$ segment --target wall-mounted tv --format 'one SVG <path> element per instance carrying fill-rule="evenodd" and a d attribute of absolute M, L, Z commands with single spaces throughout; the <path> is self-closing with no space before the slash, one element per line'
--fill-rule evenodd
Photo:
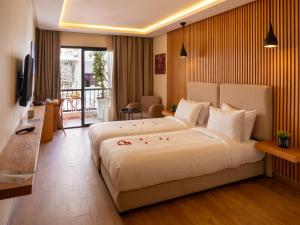
<path fill-rule="evenodd" d="M 31 98 L 32 96 L 33 76 L 33 70 L 34 62 L 33 64 L 33 59 L 29 54 L 27 55 L 26 55 L 24 63 L 24 73 L 19 74 L 18 81 L 19 85 L 18 92 L 19 97 L 20 95 L 19 105 L 22 106 L 27 106 L 28 102 Z"/>

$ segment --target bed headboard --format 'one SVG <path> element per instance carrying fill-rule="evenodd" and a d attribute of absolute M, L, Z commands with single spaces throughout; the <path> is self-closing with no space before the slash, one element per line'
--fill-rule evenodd
<path fill-rule="evenodd" d="M 219 105 L 219 84 L 213 83 L 193 82 L 188 82 L 187 87 L 187 97 L 188 99 L 201 102 L 201 101 L 206 102 L 210 102 L 212 106 L 218 107 Z"/>
<path fill-rule="evenodd" d="M 230 84 L 220 84 L 220 106 L 224 102 L 238 109 L 252 110 L 256 109 L 258 112 L 252 134 L 252 138 L 259 140 L 271 140 L 273 135 L 273 104 L 272 87 L 268 86 L 256 85 Z"/>

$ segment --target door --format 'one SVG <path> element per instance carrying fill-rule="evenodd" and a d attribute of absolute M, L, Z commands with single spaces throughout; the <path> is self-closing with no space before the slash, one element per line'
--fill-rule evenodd
<path fill-rule="evenodd" d="M 108 54 L 106 50 L 100 49 L 91 48 L 83 49 L 83 87 L 83 97 L 82 104 L 83 112 L 82 116 L 83 120 L 83 125 L 89 125 L 93 123 L 100 122 L 108 121 L 108 117 L 110 101 L 110 79 L 108 67 Z"/>
<path fill-rule="evenodd" d="M 108 117 L 108 109 L 110 102 L 111 79 L 109 65 L 108 63 L 109 55 L 105 48 L 94 48 L 72 47 L 61 47 L 61 96 L 64 102 L 62 107 L 64 124 L 65 128 L 87 126 L 96 122 L 107 121 Z"/>

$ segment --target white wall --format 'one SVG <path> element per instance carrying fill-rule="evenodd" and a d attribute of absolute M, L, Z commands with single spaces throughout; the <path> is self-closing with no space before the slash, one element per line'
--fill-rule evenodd
<path fill-rule="evenodd" d="M 153 78 L 153 92 L 155 96 L 160 96 L 162 100 L 162 104 L 163 104 L 165 108 L 167 105 L 167 67 L 166 70 L 166 74 L 155 74 L 155 55 L 158 54 L 166 53 L 167 55 L 167 34 L 163 34 L 165 35 L 158 36 L 153 39 L 153 69 L 154 73 Z"/>
<path fill-rule="evenodd" d="M 33 39 L 34 41 L 34 25 L 32 5 L 30 0 L 1 0 L 0 15 L 0 78 L 0 124 L 1 122 L 0 131 L 0 153 L 6 144 L 9 138 L 14 131 L 26 109 L 18 106 L 18 102 L 16 100 L 16 78 L 18 70 L 22 69 L 24 58 L 30 51 L 30 44 Z M 9 199 L 0 201 L 0 225 L 6 224 L 13 201 L 13 199 Z"/>

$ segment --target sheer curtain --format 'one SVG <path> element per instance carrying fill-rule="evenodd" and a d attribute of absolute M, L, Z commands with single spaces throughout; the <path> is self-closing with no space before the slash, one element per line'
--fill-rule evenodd
<path fill-rule="evenodd" d="M 108 120 L 111 121 L 115 120 L 114 116 L 114 112 L 113 107 L 114 103 L 113 80 L 113 51 L 107 51 L 107 63 L 108 81 L 108 87 L 111 89 L 110 94 L 110 98 L 108 108 Z"/>
<path fill-rule="evenodd" d="M 133 37 L 123 36 L 113 36 L 112 44 L 113 50 L 112 97 L 112 111 L 113 119 L 116 120 L 119 118 L 119 110 L 131 102 L 139 102 L 141 96 L 146 95 L 153 95 L 153 42 L 152 38 Z"/>

